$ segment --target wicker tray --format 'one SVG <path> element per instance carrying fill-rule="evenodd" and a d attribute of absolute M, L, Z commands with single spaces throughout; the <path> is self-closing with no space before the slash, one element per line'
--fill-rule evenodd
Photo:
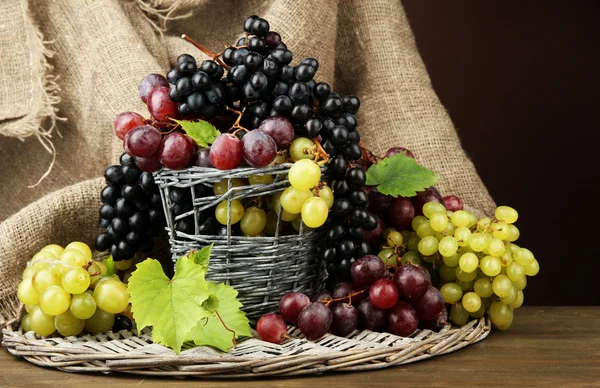
<path fill-rule="evenodd" d="M 23 333 L 18 321 L 4 327 L 2 344 L 12 354 L 23 358 L 36 365 L 55 368 L 69 372 L 95 372 L 110 373 L 117 372 L 141 375 L 210 378 L 242 378 L 276 376 L 288 376 L 371 370 L 410 363 L 452 352 L 482 340 L 490 334 L 490 322 L 485 317 L 471 322 L 460 328 L 448 326 L 438 333 L 427 330 L 420 330 L 407 339 L 390 334 L 367 331 L 356 331 L 346 338 L 328 334 L 316 342 L 307 341 L 296 327 L 290 326 L 287 331 L 291 338 L 279 346 L 256 339 L 249 339 L 241 342 L 228 353 L 224 354 L 207 347 L 196 347 L 185 350 L 178 356 L 163 346 L 152 343 L 150 330 L 146 329 L 138 336 L 129 331 L 64 338 L 57 337 L 41 338 L 32 332 Z"/>

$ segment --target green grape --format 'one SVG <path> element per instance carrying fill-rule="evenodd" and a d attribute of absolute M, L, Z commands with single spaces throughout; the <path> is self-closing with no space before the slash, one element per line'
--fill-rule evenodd
<path fill-rule="evenodd" d="M 281 214 L 281 220 L 284 221 L 289 222 L 293 221 L 298 218 L 299 214 L 293 214 L 288 212 L 284 209 L 282 209 Z"/>
<path fill-rule="evenodd" d="M 454 268 L 458 266 L 459 260 L 462 255 L 458 253 L 455 254 L 451 256 L 443 256 L 443 262 L 447 267 L 451 267 Z"/>
<path fill-rule="evenodd" d="M 93 262 L 87 269 L 89 277 L 90 277 L 90 285 L 92 286 L 96 284 L 100 279 L 102 275 L 101 269 L 97 262 Z"/>
<path fill-rule="evenodd" d="M 485 232 L 491 225 L 491 219 L 487 217 L 482 217 L 482 218 L 478 220 L 476 224 L 477 226 L 477 231 Z"/>
<path fill-rule="evenodd" d="M 446 281 L 452 281 L 456 279 L 455 270 L 455 268 L 450 267 L 446 267 L 448 266 L 441 264 L 438 268 L 439 273 L 441 278 Z"/>
<path fill-rule="evenodd" d="M 445 303 L 456 303 L 462 298 L 463 292 L 462 288 L 458 284 L 454 283 L 445 283 L 440 289 L 440 291 Z"/>
<path fill-rule="evenodd" d="M 227 225 L 228 215 L 229 211 L 228 206 L 229 203 L 226 199 L 217 205 L 215 212 L 215 216 L 218 222 L 224 225 Z M 242 204 L 239 200 L 231 200 L 231 223 L 232 225 L 240 221 L 244 214 L 244 208 Z"/>
<path fill-rule="evenodd" d="M 522 279 L 516 282 L 513 282 L 514 287 L 518 290 L 522 290 L 526 288 L 527 282 L 527 277 L 523 277 Z"/>
<path fill-rule="evenodd" d="M 508 224 L 507 226 L 509 234 L 507 238 L 505 240 L 509 242 L 512 242 L 517 240 L 520 236 L 520 232 L 518 228 L 514 225 L 512 224 Z"/>
<path fill-rule="evenodd" d="M 328 215 L 328 209 L 327 205 L 323 199 L 318 197 L 312 197 L 305 201 L 302 207 L 302 219 L 304 223 L 308 226 L 312 228 L 316 228 L 322 226 L 327 219 Z"/>
<path fill-rule="evenodd" d="M 511 262 L 507 267 L 507 275 L 510 279 L 511 281 L 516 282 L 517 282 L 522 279 L 525 275 L 525 268 L 516 262 Z"/>
<path fill-rule="evenodd" d="M 478 311 L 481 307 L 482 305 L 481 298 L 474 292 L 468 292 L 463 295 L 462 300 L 462 304 L 465 310 L 469 312 L 470 313 L 474 313 Z"/>
<path fill-rule="evenodd" d="M 321 171 L 319 165 L 313 161 L 308 159 L 302 159 L 295 162 L 290 169 L 288 173 L 288 178 L 291 185 L 298 190 L 309 190 L 319 183 L 321 175 Z"/>
<path fill-rule="evenodd" d="M 457 252 L 458 248 L 458 244 L 455 238 L 451 236 L 447 236 L 443 238 L 442 238 L 438 244 L 438 249 L 441 255 L 445 257 L 449 257 L 455 255 Z"/>
<path fill-rule="evenodd" d="M 525 274 L 528 276 L 534 276 L 538 274 L 540 269 L 538 261 L 535 258 L 532 263 L 531 263 L 525 267 Z"/>
<path fill-rule="evenodd" d="M 473 279 L 477 275 L 473 272 L 475 272 L 479 265 L 479 258 L 473 253 L 468 252 L 462 255 L 459 260 L 459 269 L 465 273 L 473 273 Z M 472 279 L 461 279 L 457 274 L 457 278 L 464 280 L 472 280 Z M 468 276 L 471 277 L 471 275 Z"/>
<path fill-rule="evenodd" d="M 524 301 L 524 294 L 521 290 L 517 290 L 517 295 L 516 300 L 512 303 L 508 305 L 509 307 L 513 309 L 517 309 L 521 307 Z"/>
<path fill-rule="evenodd" d="M 407 244 L 407 248 L 411 251 L 418 252 L 418 245 L 420 241 L 420 237 L 416 234 L 414 234 L 408 239 Z"/>
<path fill-rule="evenodd" d="M 43 312 L 40 308 L 35 308 L 29 315 L 29 321 L 30 329 L 34 331 L 37 334 L 43 336 L 48 336 L 55 332 L 54 320 L 54 316 L 49 315 Z"/>
<path fill-rule="evenodd" d="M 462 210 L 458 210 L 453 213 L 451 217 L 451 221 L 455 226 L 460 227 L 467 227 L 471 219 L 469 212 Z"/>
<path fill-rule="evenodd" d="M 213 188 L 214 194 L 217 196 L 221 196 L 225 194 L 229 189 L 229 179 L 224 179 L 224 180 L 214 183 Z M 232 188 L 234 187 L 238 187 L 245 186 L 245 183 L 243 179 L 238 178 L 235 178 L 231 179 L 231 184 Z"/>
<path fill-rule="evenodd" d="M 398 265 L 398 255 L 394 253 L 392 249 L 388 248 L 386 248 L 379 252 L 378 256 L 384 263 L 384 264 L 392 266 L 394 265 Z"/>
<path fill-rule="evenodd" d="M 513 286 L 511 281 L 506 275 L 500 274 L 493 279 L 492 285 L 494 293 L 501 298 L 506 296 L 510 293 Z"/>
<path fill-rule="evenodd" d="M 314 142 L 310 139 L 302 137 L 297 138 L 290 144 L 289 151 L 291 158 L 296 160 L 307 159 L 311 160 L 315 158 L 314 154 L 310 153 L 316 150 L 316 146 Z"/>
<path fill-rule="evenodd" d="M 45 251 L 41 251 L 37 253 L 36 253 L 31 260 L 31 264 L 38 262 L 45 262 L 49 263 L 59 259 L 51 252 Z"/>
<path fill-rule="evenodd" d="M 423 238 L 429 236 L 434 236 L 435 232 L 431 227 L 429 222 L 424 222 L 418 226 L 416 232 L 418 236 L 418 237 Z"/>
<path fill-rule="evenodd" d="M 441 232 L 446 236 L 450 236 L 454 235 L 455 230 L 455 226 L 450 222 L 448 222 L 446 228 Z"/>
<path fill-rule="evenodd" d="M 263 231 L 266 225 L 266 215 L 265 211 L 255 206 L 247 208 L 240 222 L 240 226 L 243 233 L 247 236 L 256 236 Z"/>
<path fill-rule="evenodd" d="M 483 273 L 488 276 L 493 277 L 501 273 L 502 265 L 501 260 L 496 257 L 488 255 L 481 259 L 480 267 Z"/>
<path fill-rule="evenodd" d="M 461 281 L 468 282 L 474 281 L 476 279 L 477 275 L 477 271 L 473 270 L 472 272 L 466 272 L 460 268 L 460 259 L 459 261 L 459 267 L 456 267 L 455 272 L 456 278 Z"/>
<path fill-rule="evenodd" d="M 269 184 L 274 182 L 274 179 L 272 175 L 268 174 L 259 174 L 255 175 L 249 175 L 248 180 L 251 185 L 262 184 Z"/>
<path fill-rule="evenodd" d="M 21 326 L 24 334 L 32 330 L 31 328 L 30 321 L 30 314 L 25 314 L 22 319 L 21 322 Z"/>
<path fill-rule="evenodd" d="M 506 223 L 500 222 L 496 223 L 492 223 L 491 228 L 493 232 L 492 233 L 493 237 L 500 240 L 505 240 L 509 237 L 510 233 Z"/>
<path fill-rule="evenodd" d="M 495 214 L 495 218 L 499 220 L 504 221 L 510 224 L 516 222 L 518 218 L 518 214 L 516 210 L 510 207 L 506 206 L 500 206 L 496 209 Z"/>
<path fill-rule="evenodd" d="M 470 312 L 469 315 L 474 318 L 478 319 L 484 316 L 487 309 L 482 299 L 480 308 L 475 312 Z"/>
<path fill-rule="evenodd" d="M 39 303 L 40 297 L 33 287 L 31 278 L 27 278 L 22 281 L 18 286 L 18 290 L 17 294 L 18 298 L 23 304 L 30 305 L 36 305 Z"/>
<path fill-rule="evenodd" d="M 433 236 L 427 236 L 423 238 L 422 238 L 418 245 L 418 249 L 421 254 L 425 256 L 430 256 L 437 252 L 438 250 L 438 240 Z"/>
<path fill-rule="evenodd" d="M 82 293 L 86 291 L 90 285 L 90 276 L 87 270 L 81 267 L 75 267 L 64 274 L 62 278 L 62 286 L 64 290 L 72 294 L 78 294 Z"/>
<path fill-rule="evenodd" d="M 83 330 L 86 321 L 76 318 L 70 311 L 66 311 L 66 312 L 60 315 L 54 316 L 54 325 L 58 333 L 66 337 L 69 336 L 74 336 L 80 334 Z"/>
<path fill-rule="evenodd" d="M 98 308 L 93 315 L 93 316 L 85 320 L 85 329 L 92 334 L 103 333 L 111 330 L 114 324 L 114 314 L 106 312 Z"/>
<path fill-rule="evenodd" d="M 102 283 L 106 281 L 113 280 L 120 281 L 120 278 L 115 274 L 114 274 L 110 276 L 105 275 L 97 282 L 96 286 L 97 286 Z"/>
<path fill-rule="evenodd" d="M 280 202 L 283 208 L 288 212 L 292 214 L 297 214 L 301 213 L 304 202 L 309 198 L 313 197 L 313 193 L 309 190 L 299 190 L 292 186 L 290 186 L 281 193 Z"/>
<path fill-rule="evenodd" d="M 414 231 L 416 231 L 419 225 L 420 225 L 425 222 L 428 222 L 428 220 L 425 216 L 421 215 L 417 215 L 419 216 L 415 216 L 411 222 L 411 226 Z"/>
<path fill-rule="evenodd" d="M 96 310 L 96 303 L 91 293 L 85 292 L 84 293 L 75 295 L 72 296 L 71 303 L 69 310 L 76 318 L 84 320 L 89 318 L 93 315 Z"/>
<path fill-rule="evenodd" d="M 503 303 L 499 301 L 492 303 L 490 307 L 490 317 L 492 321 L 497 328 L 501 330 L 505 330 L 509 328 L 512 324 L 513 318 L 513 313 L 512 309 Z"/>
<path fill-rule="evenodd" d="M 504 254 L 505 250 L 505 246 L 503 242 L 504 241 L 498 240 L 500 239 L 493 238 L 489 243 L 487 250 L 489 254 L 495 257 L 500 257 Z"/>
<path fill-rule="evenodd" d="M 448 224 L 448 218 L 445 212 L 436 212 L 432 214 L 429 222 L 432 229 L 438 232 L 441 232 L 445 230 Z"/>
<path fill-rule="evenodd" d="M 271 211 L 267 213 L 266 218 L 266 222 L 264 230 L 267 235 L 273 236 L 276 234 L 277 222 L 277 215 L 273 212 Z"/>
<path fill-rule="evenodd" d="M 296 217 L 295 219 L 291 221 L 292 226 L 293 226 L 296 231 L 296 232 L 300 232 L 300 225 L 302 222 L 302 221 L 301 217 Z M 303 234 L 314 229 L 309 227 L 308 226 L 303 224 Z"/>
<path fill-rule="evenodd" d="M 397 247 L 402 245 L 403 241 L 403 237 L 401 233 L 396 231 L 392 231 L 390 232 L 389 232 L 386 238 L 387 245 L 390 247 Z"/>
<path fill-rule="evenodd" d="M 55 257 L 57 259 L 61 256 L 64 249 L 62 246 L 55 244 L 51 244 L 44 247 L 39 251 L 42 252 L 48 252 L 52 253 Z"/>
<path fill-rule="evenodd" d="M 331 189 L 327 186 L 323 186 L 323 187 L 319 189 L 318 196 L 325 200 L 326 203 L 329 209 L 331 208 L 334 202 L 334 195 Z"/>
<path fill-rule="evenodd" d="M 501 298 L 501 300 L 504 304 L 509 305 L 515 302 L 516 302 L 518 293 L 517 292 L 516 288 L 513 286 L 512 286 L 508 295 L 504 297 Z"/>
<path fill-rule="evenodd" d="M 403 241 L 404 241 L 408 240 L 411 236 L 415 235 L 415 232 L 407 230 L 401 230 L 400 233 L 402 235 Z M 387 234 L 386 237 L 387 239 Z"/>
<path fill-rule="evenodd" d="M 63 279 L 62 278 L 64 275 L 66 273 L 73 268 L 74 267 L 72 267 L 61 262 L 53 262 L 50 266 L 49 268 L 53 271 L 58 274 L 59 278 Z M 84 268 L 83 266 L 82 269 Z"/>
<path fill-rule="evenodd" d="M 49 264 L 45 262 L 36 262 L 31 265 L 31 268 L 35 271 L 40 271 L 45 269 L 49 269 Z"/>
<path fill-rule="evenodd" d="M 85 266 L 87 262 L 86 254 L 81 251 L 81 250 L 73 248 L 69 248 L 69 246 L 67 246 L 61 256 L 60 261 L 68 266 L 81 267 Z"/>
<path fill-rule="evenodd" d="M 450 318 L 455 325 L 462 326 L 464 325 L 468 322 L 469 318 L 469 314 L 464 308 L 461 302 L 456 304 L 453 304 L 450 311 Z"/>
<path fill-rule="evenodd" d="M 44 290 L 50 286 L 57 285 L 61 285 L 61 280 L 57 272 L 47 268 L 38 271 L 32 278 L 32 285 L 36 293 L 40 295 L 42 294 Z"/>
<path fill-rule="evenodd" d="M 61 287 L 57 285 L 53 285 L 45 289 L 43 293 L 40 296 L 39 305 L 41 309 L 45 314 L 54 316 L 59 315 L 63 313 L 68 310 L 71 302 L 71 295 Z"/>
<path fill-rule="evenodd" d="M 393 231 L 395 231 L 395 229 L 391 227 L 387 227 L 383 229 L 382 236 L 385 240 L 386 239 L 389 233 Z"/>
<path fill-rule="evenodd" d="M 489 242 L 488 238 L 485 234 L 481 233 L 473 233 L 470 238 L 469 243 L 470 248 L 474 251 L 477 252 L 481 252 L 488 246 Z"/>
<path fill-rule="evenodd" d="M 450 219 L 454 212 L 449 210 L 447 210 L 446 213 L 447 217 Z"/>
<path fill-rule="evenodd" d="M 29 305 L 25 304 L 24 306 L 27 313 L 31 313 L 31 312 L 33 309 L 38 307 L 38 305 Z"/>
<path fill-rule="evenodd" d="M 469 246 L 469 244 L 470 238 L 472 233 L 471 233 L 470 229 L 464 226 L 460 226 L 455 229 L 454 236 L 457 241 L 458 245 L 461 247 Z"/>
<path fill-rule="evenodd" d="M 523 266 L 526 267 L 532 263 L 535 259 L 533 253 L 529 250 L 525 248 L 519 248 L 519 249 L 515 251 L 512 255 L 513 259 L 518 263 Z"/>
<path fill-rule="evenodd" d="M 95 287 L 93 294 L 94 299 L 98 308 L 106 312 L 114 314 L 120 313 L 126 309 L 129 303 L 129 296 L 127 292 L 125 284 L 117 280 L 111 280 L 102 282 Z"/>
<path fill-rule="evenodd" d="M 115 261 L 114 264 L 114 268 L 117 270 L 121 271 L 125 271 L 131 268 L 133 261 L 132 259 L 127 259 L 129 260 L 123 260 Z"/>
<path fill-rule="evenodd" d="M 455 281 L 463 290 L 463 292 L 466 292 L 471 291 L 476 280 L 464 281 L 458 279 Z"/>
<path fill-rule="evenodd" d="M 507 242 L 505 245 L 506 251 L 510 253 L 511 255 L 515 253 L 520 247 L 516 244 Z"/>
<path fill-rule="evenodd" d="M 443 204 L 442 204 L 438 202 L 428 202 L 423 205 L 423 212 L 424 216 L 430 219 L 434 213 L 439 212 L 446 213 L 446 209 Z"/>
<path fill-rule="evenodd" d="M 421 259 L 419 254 L 415 251 L 408 251 L 402 256 L 401 263 L 404 264 L 410 263 L 415 264 L 421 264 Z"/>
<path fill-rule="evenodd" d="M 34 276 L 37 271 L 35 268 L 31 267 L 28 267 L 23 271 L 22 276 L 22 280 L 29 279 L 30 279 Z"/>
<path fill-rule="evenodd" d="M 507 266 L 513 261 L 511 253 L 507 251 L 505 251 L 500 258 L 501 262 L 503 266 Z"/>
<path fill-rule="evenodd" d="M 479 278 L 474 284 L 474 292 L 482 298 L 487 298 L 493 295 L 494 293 L 492 286 L 492 282 L 487 278 Z"/>
<path fill-rule="evenodd" d="M 65 251 L 69 249 L 74 249 L 78 250 L 84 254 L 85 260 L 86 262 L 92 260 L 92 252 L 88 245 L 82 242 L 75 241 L 70 243 L 65 247 Z"/>

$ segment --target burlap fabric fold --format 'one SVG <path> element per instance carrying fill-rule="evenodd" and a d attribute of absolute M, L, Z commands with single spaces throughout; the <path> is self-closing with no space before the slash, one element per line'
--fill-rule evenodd
<path fill-rule="evenodd" d="M 101 176 L 105 167 L 116 162 L 122 148 L 112 131 L 112 121 L 118 112 L 130 110 L 148 115 L 137 95 L 137 84 L 147 73 L 155 72 L 165 73 L 179 54 L 189 52 L 201 60 L 206 57 L 177 36 L 184 32 L 215 51 L 236 40 L 246 15 L 258 14 L 270 21 L 272 30 L 279 31 L 296 58 L 316 57 L 321 65 L 316 79 L 331 82 L 340 93 L 351 93 L 360 97 L 359 129 L 367 146 L 381 156 L 390 146 L 401 145 L 411 149 L 419 162 L 442 174 L 438 187 L 444 193 L 458 195 L 471 207 L 488 213 L 493 206 L 493 201 L 462 148 L 451 120 L 433 90 L 424 65 L 418 53 L 408 21 L 398 0 L 317 0 L 293 1 L 139 0 L 129 1 L 107 0 L 3 0 L 0 4 L 2 23 L 0 31 L 0 169 L 0 195 L 3 200 L 0 213 L 0 266 L 0 320 L 4 322 L 15 315 L 17 282 L 26 262 L 36 250 L 51 242 L 63 244 L 75 239 L 91 242 L 96 233 L 101 179 L 83 180 Z M 58 116 L 67 120 L 58 122 L 50 140 L 56 149 L 56 162 L 49 176 L 37 188 L 27 189 L 47 170 L 52 158 L 34 134 L 49 128 Z M 12 214 L 45 194 L 49 194 L 8 218 Z"/>

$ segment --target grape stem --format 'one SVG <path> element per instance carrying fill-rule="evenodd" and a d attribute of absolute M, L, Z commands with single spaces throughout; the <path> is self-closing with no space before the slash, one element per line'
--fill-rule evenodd
<path fill-rule="evenodd" d="M 249 130 L 243 127 L 239 124 L 242 118 L 243 113 L 241 111 L 237 110 L 234 109 L 227 106 L 226 109 L 238 115 L 237 119 L 236 120 L 228 131 L 228 132 L 234 129 L 236 129 L 233 133 L 233 135 L 235 135 L 241 130 L 246 131 L 244 132 L 249 132 Z"/>
<path fill-rule="evenodd" d="M 327 153 L 322 147 L 318 139 L 316 137 L 311 140 L 315 143 L 315 144 L 317 148 L 317 152 L 315 155 L 315 163 L 320 158 L 318 157 L 322 157 L 322 161 L 317 164 L 321 164 L 320 165 L 327 163 L 329 159 L 329 155 Z"/>
<path fill-rule="evenodd" d="M 223 62 L 220 58 L 220 54 L 216 54 L 210 50 L 205 47 L 201 45 L 185 34 L 181 34 L 181 38 L 187 41 L 193 45 L 202 52 L 210 57 L 214 60 L 218 62 L 221 66 L 227 70 L 231 69 L 228 65 Z"/>
<path fill-rule="evenodd" d="M 356 296 L 363 293 L 363 292 L 367 290 L 365 289 L 349 294 L 346 296 L 338 298 L 326 298 L 321 301 L 324 304 L 329 307 L 329 305 L 333 302 L 344 301 L 348 298 L 350 304 L 352 296 Z"/>
<path fill-rule="evenodd" d="M 376 164 L 378 159 L 376 156 L 374 157 L 373 158 L 374 154 L 369 150 L 368 150 L 362 141 L 363 140 L 359 140 L 359 145 L 360 147 L 363 152 L 363 154 L 367 160 L 374 164 Z M 378 158 L 381 159 L 383 158 Z"/>
<path fill-rule="evenodd" d="M 217 316 L 221 322 L 225 329 L 233 334 L 233 343 L 234 347 L 237 346 L 236 335 L 235 331 L 232 330 L 227 327 L 219 313 L 218 310 L 215 310 L 215 312 Z"/>

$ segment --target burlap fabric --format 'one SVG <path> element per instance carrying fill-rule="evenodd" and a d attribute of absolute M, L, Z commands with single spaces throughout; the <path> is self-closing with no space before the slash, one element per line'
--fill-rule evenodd
<path fill-rule="evenodd" d="M 280 32 L 297 59 L 309 56 L 318 58 L 321 64 L 317 79 L 332 82 L 340 93 L 353 93 L 360 97 L 359 129 L 367 146 L 381 156 L 389 146 L 402 145 L 414 151 L 418 161 L 442 174 L 438 186 L 442 192 L 459 195 L 470 207 L 489 212 L 494 203 L 463 150 L 451 121 L 432 88 L 424 65 L 419 56 L 409 24 L 398 0 L 317 0 L 293 1 L 139 0 L 129 1 L 107 0 L 2 0 L 0 4 L 0 133 L 1 208 L 0 223 L 0 320 L 5 321 L 15 315 L 16 291 L 19 275 L 34 251 L 51 242 L 63 244 L 75 239 L 91 242 L 97 227 L 98 198 L 103 179 L 84 180 L 100 176 L 106 166 L 116 162 L 122 148 L 112 131 L 112 121 L 118 112 L 131 110 L 148 115 L 137 95 L 137 84 L 149 72 L 166 72 L 179 53 L 188 52 L 203 60 L 204 56 L 177 36 L 184 32 L 215 51 L 239 37 L 244 17 L 254 13 L 269 19 L 273 30 Z M 38 138 L 50 139 L 56 150 L 56 162 L 50 174 L 39 186 L 29 189 L 47 169 L 52 159 Z M 67 121 L 58 121 L 54 131 L 47 131 L 59 115 Z M 45 197 L 6 219 L 27 204 L 51 192 Z"/>

